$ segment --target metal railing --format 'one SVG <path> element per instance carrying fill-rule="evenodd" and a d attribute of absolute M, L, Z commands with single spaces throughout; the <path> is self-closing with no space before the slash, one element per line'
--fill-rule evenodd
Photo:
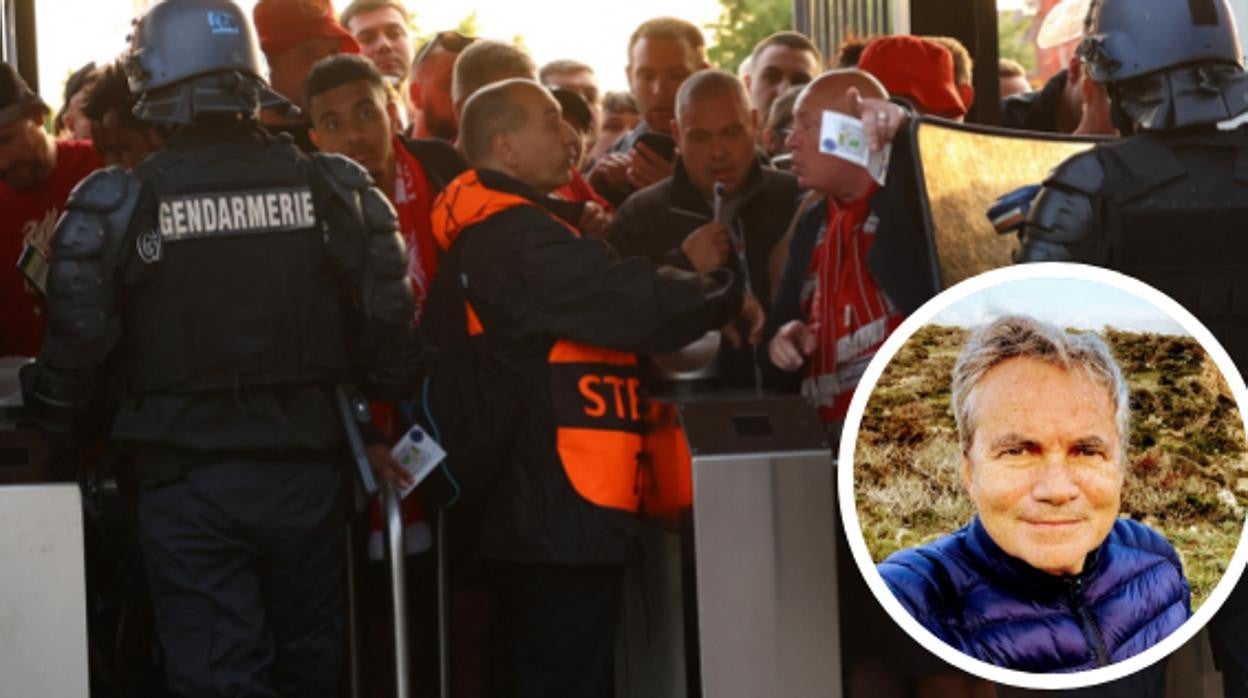
<path fill-rule="evenodd" d="M 795 30 L 808 35 L 830 60 L 846 38 L 895 33 L 905 29 L 898 26 L 899 15 L 904 14 L 898 0 L 794 0 L 794 24 Z"/>
<path fill-rule="evenodd" d="M 392 486 L 382 482 L 378 494 L 383 511 L 386 544 L 386 557 L 390 570 L 390 589 L 392 604 L 391 622 L 393 635 L 395 698 L 410 698 L 411 661 L 409 651 L 406 569 L 405 529 L 402 517 L 402 499 Z M 347 603 L 349 650 L 348 663 L 351 698 L 361 698 L 364 694 L 362 675 L 364 665 L 361 655 L 360 619 L 357 601 L 358 585 L 354 547 L 355 537 L 349 529 L 346 539 Z M 441 632 L 445 632 L 442 541 L 439 540 L 438 550 L 439 624 Z M 442 692 L 445 697 L 448 678 L 444 662 L 442 670 Z M 446 656 L 445 644 L 442 644 L 440 654 Z"/>

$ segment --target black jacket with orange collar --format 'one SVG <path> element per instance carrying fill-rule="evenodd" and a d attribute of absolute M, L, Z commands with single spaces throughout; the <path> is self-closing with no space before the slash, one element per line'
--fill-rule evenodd
<path fill-rule="evenodd" d="M 469 332 L 491 338 L 492 360 L 503 363 L 522 377 L 518 434 L 484 502 L 475 552 L 480 559 L 563 564 L 616 564 L 628 562 L 634 554 L 635 516 L 645 475 L 640 458 L 643 407 L 635 352 L 670 352 L 735 318 L 743 295 L 731 272 L 702 276 L 674 270 L 662 270 L 642 259 L 620 260 L 605 242 L 580 237 L 570 219 L 559 214 L 565 203 L 546 197 L 500 172 L 470 170 L 452 182 L 434 205 L 433 230 L 442 250 L 454 249 L 466 301 Z"/>

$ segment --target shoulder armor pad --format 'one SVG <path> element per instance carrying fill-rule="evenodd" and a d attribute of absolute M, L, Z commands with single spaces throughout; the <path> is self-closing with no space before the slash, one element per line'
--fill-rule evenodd
<path fill-rule="evenodd" d="M 1167 183 L 1184 177 L 1188 170 L 1169 144 L 1154 134 L 1143 133 L 1099 146 L 1105 157 L 1104 162 L 1113 174 L 1111 186 L 1107 187 L 1105 193 L 1115 200 L 1121 202 L 1139 197 Z"/>
<path fill-rule="evenodd" d="M 133 218 L 142 186 L 133 175 L 118 168 L 109 168 L 92 174 L 75 189 L 67 205 L 67 209 L 58 222 L 52 241 L 53 259 L 78 260 L 114 257 Z"/>
<path fill-rule="evenodd" d="M 1095 151 L 1090 150 L 1070 157 L 1057 166 L 1045 182 L 1045 187 L 1055 186 L 1088 194 L 1097 193 L 1103 185 L 1105 176 L 1104 169 Z"/>
<path fill-rule="evenodd" d="M 71 193 L 67 203 L 67 208 L 79 209 L 104 214 L 112 212 L 124 202 L 131 187 L 138 187 L 137 177 L 116 165 L 104 169 L 96 170 L 77 185 Z"/>
<path fill-rule="evenodd" d="M 1047 186 L 1041 190 L 1032 206 L 1023 230 L 1023 246 L 1019 253 L 1018 261 L 1027 262 L 1072 260 L 1074 255 L 1068 247 L 1080 244 L 1087 240 L 1093 232 L 1094 214 L 1092 199 L 1085 193 Z M 1075 260 L 1095 263 L 1096 260 Z"/>
<path fill-rule="evenodd" d="M 372 180 L 366 169 L 354 161 L 342 155 L 325 153 L 317 153 L 313 156 L 324 174 L 337 186 L 341 186 L 353 190 L 365 189 L 373 184 Z"/>

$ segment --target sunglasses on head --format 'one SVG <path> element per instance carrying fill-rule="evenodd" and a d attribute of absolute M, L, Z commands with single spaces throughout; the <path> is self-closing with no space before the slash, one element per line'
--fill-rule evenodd
<path fill-rule="evenodd" d="M 451 53 L 460 53 L 469 45 L 473 43 L 478 38 L 464 35 L 456 31 L 444 31 L 438 33 L 421 47 L 412 64 L 419 65 L 439 46 Z"/>

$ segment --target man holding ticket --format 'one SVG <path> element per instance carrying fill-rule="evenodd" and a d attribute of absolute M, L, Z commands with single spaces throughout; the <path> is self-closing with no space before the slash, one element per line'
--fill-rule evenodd
<path fill-rule="evenodd" d="M 872 246 L 877 220 L 870 210 L 869 198 L 885 180 L 889 149 L 876 147 L 881 129 L 896 128 L 902 116 L 899 108 L 886 102 L 889 93 L 874 77 L 853 69 L 830 71 L 812 82 L 799 97 L 795 107 L 794 129 L 788 143 L 793 153 L 793 171 L 802 186 L 822 194 L 822 201 L 801 213 L 794 226 L 787 263 L 775 296 L 771 315 L 774 334 L 769 345 L 770 364 L 784 374 L 795 375 L 805 367 L 801 391 L 817 406 L 830 434 L 838 434 L 853 390 L 871 357 L 903 317 L 879 288 L 867 266 L 866 255 Z"/>

